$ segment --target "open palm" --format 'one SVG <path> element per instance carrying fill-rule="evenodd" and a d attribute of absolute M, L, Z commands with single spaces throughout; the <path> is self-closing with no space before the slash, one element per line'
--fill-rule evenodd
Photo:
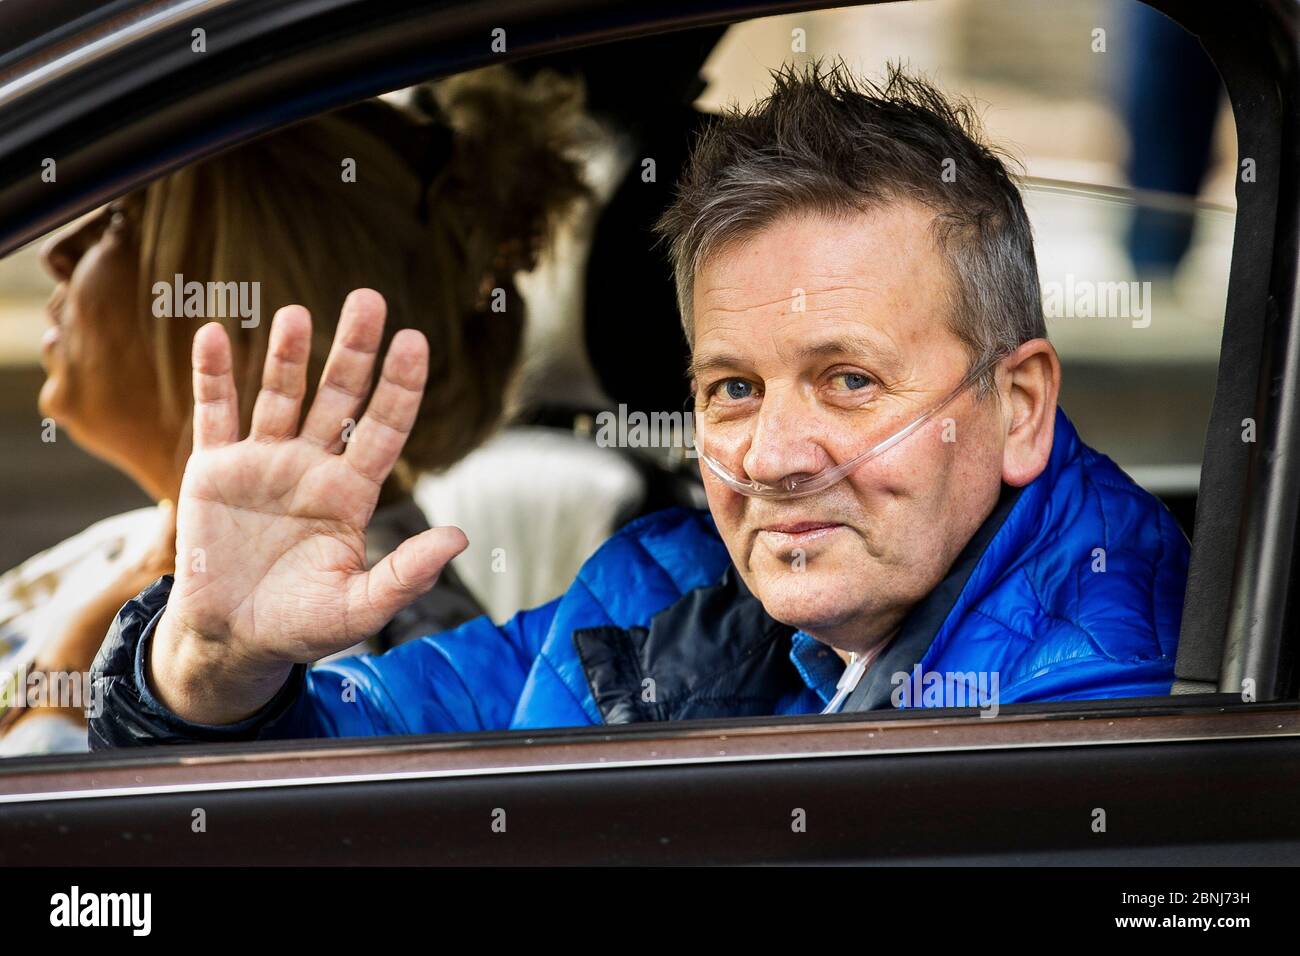
<path fill-rule="evenodd" d="M 280 310 L 273 320 L 262 381 L 248 437 L 241 439 L 229 340 L 219 323 L 202 327 L 194 339 L 194 444 L 177 505 L 177 567 L 166 615 L 172 627 L 222 645 L 226 653 L 263 664 L 313 661 L 352 645 L 378 631 L 395 613 L 432 587 L 444 565 L 467 545 L 463 534 L 456 528 L 434 528 L 409 540 L 369 571 L 365 562 L 365 532 L 383 482 L 393 468 L 416 418 L 427 373 L 428 345 L 421 333 L 406 329 L 395 334 L 364 415 L 357 417 L 369 389 L 384 326 L 385 301 L 372 290 L 355 290 L 344 304 L 331 350 L 309 412 L 302 418 L 311 330 L 310 315 L 297 305 Z"/>

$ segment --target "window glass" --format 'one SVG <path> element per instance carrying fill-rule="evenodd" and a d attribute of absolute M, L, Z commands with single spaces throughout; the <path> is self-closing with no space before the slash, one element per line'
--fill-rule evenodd
<path fill-rule="evenodd" d="M 0 262 L 0 423 L 7 451 L 0 475 L 0 663 L 11 689 L 0 749 L 13 754 L 86 749 L 86 706 L 96 747 L 190 740 L 460 732 L 867 710 L 1157 696 L 1169 692 L 1226 298 L 1238 171 L 1233 121 L 1217 74 L 1193 39 L 1141 3 L 937 0 L 809 12 L 574 51 L 436 81 L 315 118 L 142 186 Z M 192 424 L 194 355 L 209 417 Z"/>

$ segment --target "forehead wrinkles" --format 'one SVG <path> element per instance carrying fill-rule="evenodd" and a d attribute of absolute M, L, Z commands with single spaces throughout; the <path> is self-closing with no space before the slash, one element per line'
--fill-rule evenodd
<path fill-rule="evenodd" d="M 947 269 L 936 275 L 935 265 L 945 266 L 930 234 L 934 214 L 909 202 L 843 217 L 791 217 L 769 225 L 752 236 L 715 252 L 696 276 L 695 346 L 701 346 L 716 333 L 787 329 L 788 322 L 816 318 L 832 321 L 840 319 L 898 343 L 912 344 L 949 306 L 946 295 Z"/>
<path fill-rule="evenodd" d="M 891 298 L 894 291 L 883 284 L 871 282 L 861 275 L 831 274 L 813 274 L 802 280 L 793 278 L 788 289 L 769 288 L 755 289 L 739 286 L 718 286 L 701 290 L 700 303 L 705 313 L 740 314 L 771 308 L 794 312 L 795 301 L 802 298 L 800 314 L 831 310 L 840 307 L 857 305 L 856 300 L 864 296 Z"/>
<path fill-rule="evenodd" d="M 708 288 L 702 291 L 699 300 L 705 315 L 743 315 L 757 310 L 790 305 L 792 296 L 782 295 L 774 298 L 770 297 L 770 290 L 762 290 L 768 295 L 756 294 L 754 290 L 737 286 L 721 286 Z"/>
<path fill-rule="evenodd" d="M 750 348 L 764 338 L 774 345 L 787 345 L 786 358 L 789 346 L 800 346 L 838 339 L 868 340 L 883 338 L 897 344 L 889 326 L 889 317 L 904 310 L 907 306 L 888 290 L 835 276 L 828 278 L 837 283 L 791 290 L 795 293 L 775 300 L 763 299 L 746 301 L 744 290 L 726 289 L 728 303 L 710 307 L 703 311 L 696 346 L 721 339 Z"/>
<path fill-rule="evenodd" d="M 826 230 L 812 241 L 813 248 L 800 248 L 799 235 L 784 235 L 771 226 L 747 242 L 712 256 L 698 275 L 695 302 L 698 315 L 733 315 L 768 311 L 793 311 L 797 300 L 801 314 L 814 314 L 842 307 L 859 309 L 866 305 L 896 309 L 929 294 L 937 258 L 926 227 L 905 218 L 901 222 L 867 223 L 860 229 L 844 230 L 842 222 L 817 223 Z"/>
<path fill-rule="evenodd" d="M 790 293 L 770 298 L 770 290 L 753 290 L 732 286 L 710 288 L 701 292 L 701 311 L 696 333 L 705 333 L 695 345 L 700 346 L 705 338 L 741 336 L 779 335 L 793 330 L 795 339 L 810 342 L 831 338 L 871 339 L 881 337 L 897 344 L 896 337 L 889 327 L 889 318 L 911 308 L 910 299 L 896 290 L 842 275 L 817 277 L 819 283 L 791 289 Z"/>

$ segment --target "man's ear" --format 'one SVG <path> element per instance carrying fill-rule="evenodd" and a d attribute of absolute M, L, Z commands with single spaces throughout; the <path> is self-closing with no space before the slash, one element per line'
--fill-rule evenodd
<path fill-rule="evenodd" d="M 998 376 L 1003 422 L 1006 431 L 1002 477 L 1007 484 L 1017 487 L 1031 483 L 1046 467 L 1051 453 L 1061 373 L 1059 359 L 1048 339 L 1037 338 L 1025 342 L 1000 364 Z"/>

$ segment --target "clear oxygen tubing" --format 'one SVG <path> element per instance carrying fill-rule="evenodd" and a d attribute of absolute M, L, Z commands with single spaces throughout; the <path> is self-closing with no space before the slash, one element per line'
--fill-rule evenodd
<path fill-rule="evenodd" d="M 838 713 L 845 701 L 857 686 L 866 671 L 879 654 L 888 641 L 881 641 L 863 655 L 851 651 L 849 662 L 837 683 L 837 692 L 821 713 L 828 714 Z"/>

